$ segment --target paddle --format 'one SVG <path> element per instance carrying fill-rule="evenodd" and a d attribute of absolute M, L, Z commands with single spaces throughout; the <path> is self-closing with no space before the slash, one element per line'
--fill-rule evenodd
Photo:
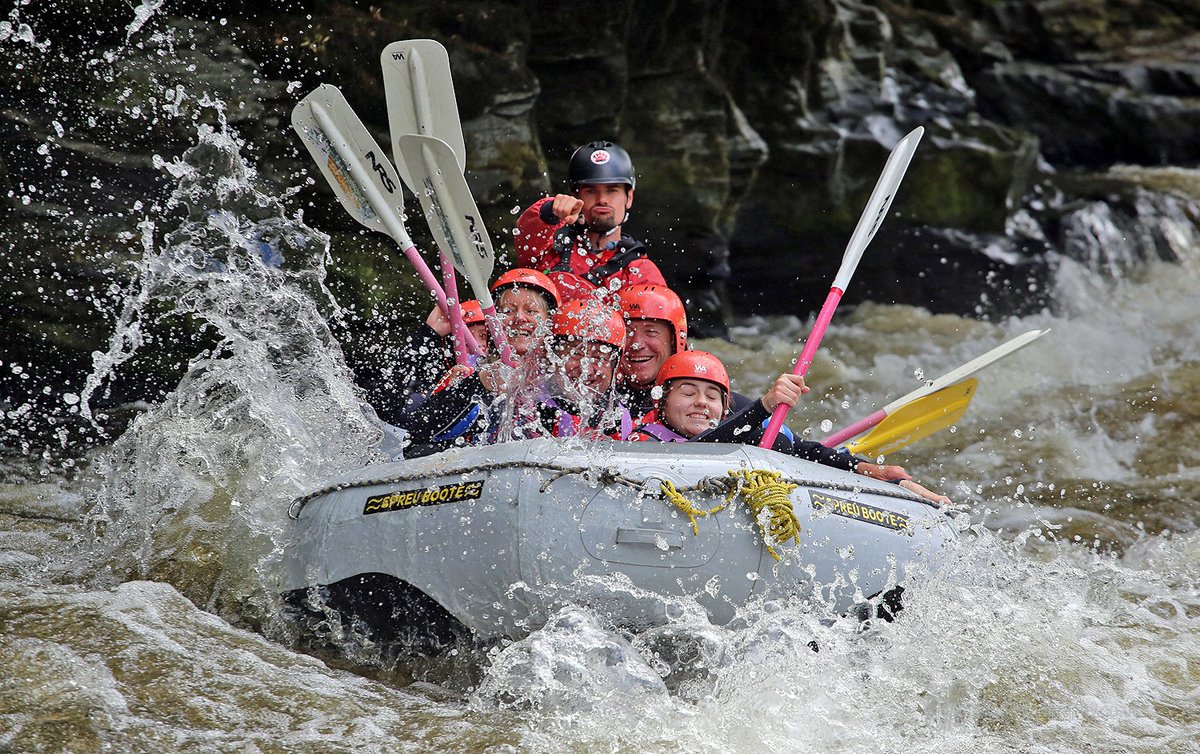
<path fill-rule="evenodd" d="M 515 366 L 516 362 L 498 317 L 488 284 L 494 265 L 494 252 L 465 178 L 458 169 L 455 156 L 449 145 L 436 137 L 408 134 L 399 138 L 399 149 L 411 177 L 420 188 L 414 191 L 419 199 L 433 235 L 440 248 L 449 253 L 455 267 L 467 280 L 484 313 L 489 332 L 505 364 Z"/>
<path fill-rule="evenodd" d="M 970 377 L 958 383 L 924 396 L 899 408 L 878 425 L 866 436 L 848 444 L 846 448 L 850 453 L 869 455 L 883 455 L 929 436 L 957 422 L 965 413 L 977 389 L 978 378 Z"/>
<path fill-rule="evenodd" d="M 386 46 L 381 54 L 381 64 L 388 114 L 393 156 L 404 183 L 415 195 L 423 188 L 416 182 L 399 146 L 401 137 L 410 134 L 433 136 L 447 143 L 454 152 L 459 173 L 464 173 L 466 164 L 465 143 L 460 122 L 447 50 L 439 42 L 430 39 L 397 41 Z M 446 252 L 442 251 L 443 278 L 454 279 L 454 268 L 446 264 Z M 462 316 L 456 302 L 451 308 L 451 318 L 457 331 Z"/>
<path fill-rule="evenodd" d="M 831 319 L 867 245 L 876 233 L 886 214 L 924 130 L 919 126 L 903 138 L 892 151 L 846 248 L 841 265 L 832 286 L 793 370 L 793 375 L 805 375 Z M 790 409 L 787 404 L 781 403 L 775 408 L 759 446 L 766 448 L 772 447 Z"/>
<path fill-rule="evenodd" d="M 456 363 L 466 366 L 469 362 L 469 349 L 461 333 L 467 330 L 463 317 L 458 292 L 455 270 L 446 252 L 439 250 L 439 260 L 443 281 L 444 290 L 448 292 L 447 302 L 452 331 L 455 335 L 452 339 L 456 356 Z"/>
<path fill-rule="evenodd" d="M 432 136 L 446 142 L 454 153 L 460 173 L 464 172 L 466 164 L 465 146 L 446 49 L 433 39 L 399 41 L 388 45 L 380 55 L 392 143 L 392 150 L 404 182 L 416 194 L 419 184 L 415 183 L 406 162 L 401 156 L 400 138 L 409 134 Z"/>
<path fill-rule="evenodd" d="M 1029 331 L 1013 338 L 949 372 L 930 383 L 907 394 L 860 420 L 824 438 L 821 443 L 831 448 L 878 425 L 877 432 L 891 435 L 913 430 L 899 430 L 899 424 L 892 424 L 890 417 L 898 411 L 909 411 L 909 404 L 917 405 L 908 416 L 924 416 L 926 421 L 937 422 L 943 416 L 936 401 L 921 403 L 932 394 L 957 383 L 965 378 L 1024 347 L 1047 333 L 1049 329 Z M 950 424 L 943 423 L 910 441 L 923 438 Z"/>
<path fill-rule="evenodd" d="M 369 229 L 389 235 L 400 247 L 424 283 L 434 295 L 441 310 L 450 316 L 445 292 L 415 248 L 403 224 L 403 191 L 395 169 L 336 87 L 322 84 L 298 103 L 292 111 L 292 124 L 339 201 L 355 220 Z M 464 326 L 461 335 L 472 350 L 481 352 L 468 330 Z"/>

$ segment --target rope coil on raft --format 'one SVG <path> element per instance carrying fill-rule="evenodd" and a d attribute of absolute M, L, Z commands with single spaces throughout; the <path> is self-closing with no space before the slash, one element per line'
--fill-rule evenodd
<path fill-rule="evenodd" d="M 723 494 L 726 502 L 708 509 L 698 507 L 684 496 L 670 481 L 662 480 L 660 484 L 663 496 L 689 518 L 694 536 L 698 536 L 697 518 L 714 514 L 732 504 L 740 493 L 762 533 L 767 549 L 776 560 L 782 559 L 773 547 L 793 539 L 798 545 L 801 526 L 792 503 L 791 494 L 800 484 L 783 481 L 779 471 L 741 469 L 728 471 L 728 479 L 706 478 L 686 490 L 692 491 L 703 485 L 703 492 Z"/>
<path fill-rule="evenodd" d="M 782 560 L 772 545 L 785 543 L 791 539 L 798 545 L 801 526 L 792 504 L 791 493 L 800 485 L 780 480 L 782 475 L 779 471 L 741 469 L 728 471 L 730 476 L 738 480 L 736 487 L 727 494 L 727 501 L 732 501 L 740 492 L 762 532 L 766 547 L 775 560 Z"/>
<path fill-rule="evenodd" d="M 677 489 L 673 483 L 667 480 L 660 480 L 660 488 L 665 498 L 689 518 L 694 536 L 698 536 L 699 530 L 696 518 L 714 514 L 725 508 L 729 502 L 706 509 L 696 507 Z"/>

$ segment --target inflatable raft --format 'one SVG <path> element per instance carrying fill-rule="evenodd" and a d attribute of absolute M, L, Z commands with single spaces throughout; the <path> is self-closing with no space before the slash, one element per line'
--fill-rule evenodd
<path fill-rule="evenodd" d="M 894 611 L 912 568 L 936 568 L 957 538 L 957 527 L 946 513 L 899 487 L 752 446 L 703 444 L 595 443 L 531 440 L 477 448 L 454 449 L 432 456 L 369 467 L 331 481 L 326 487 L 292 503 L 294 535 L 285 551 L 285 598 L 292 609 L 322 617 L 332 610 L 375 640 L 425 652 L 466 637 L 479 641 L 522 637 L 545 621 L 559 604 L 602 594 L 606 609 L 624 624 L 649 625 L 665 620 L 664 605 L 676 597 L 696 600 L 714 623 L 724 624 L 749 600 L 794 595 L 819 601 L 842 613 L 884 606 Z M 597 593 L 597 584 L 616 585 Z"/>

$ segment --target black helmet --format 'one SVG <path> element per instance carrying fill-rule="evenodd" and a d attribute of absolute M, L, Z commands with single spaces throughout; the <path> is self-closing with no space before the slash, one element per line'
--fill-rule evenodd
<path fill-rule="evenodd" d="M 624 149 L 610 141 L 594 141 L 578 148 L 571 157 L 568 169 L 568 182 L 573 191 L 579 185 L 623 184 L 635 189 L 636 181 L 632 160 Z"/>

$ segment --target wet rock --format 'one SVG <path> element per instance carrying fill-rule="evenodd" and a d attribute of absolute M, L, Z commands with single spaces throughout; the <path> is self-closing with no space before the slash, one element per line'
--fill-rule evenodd
<path fill-rule="evenodd" d="M 1200 75 L 1200 63 L 1142 63 L 1060 67 L 1021 62 L 997 65 L 983 75 L 978 83 L 980 93 L 988 98 L 987 113 L 1007 123 L 1020 123 L 1040 137 L 1044 154 L 1054 163 L 1076 166 L 1104 166 L 1122 162 L 1150 165 L 1185 164 L 1200 160 L 1200 145 L 1195 124 L 1200 120 L 1200 91 L 1194 87 Z"/>
<path fill-rule="evenodd" d="M 1094 271 L 1122 278 L 1138 266 L 1150 260 L 1162 260 L 1194 268 L 1200 261 L 1200 179 L 1195 171 L 1130 167 L 1124 166 L 1101 173 L 1078 171 L 1047 177 L 1047 190 L 1060 192 L 1054 202 L 1040 214 L 1042 226 L 1055 248 Z"/>

